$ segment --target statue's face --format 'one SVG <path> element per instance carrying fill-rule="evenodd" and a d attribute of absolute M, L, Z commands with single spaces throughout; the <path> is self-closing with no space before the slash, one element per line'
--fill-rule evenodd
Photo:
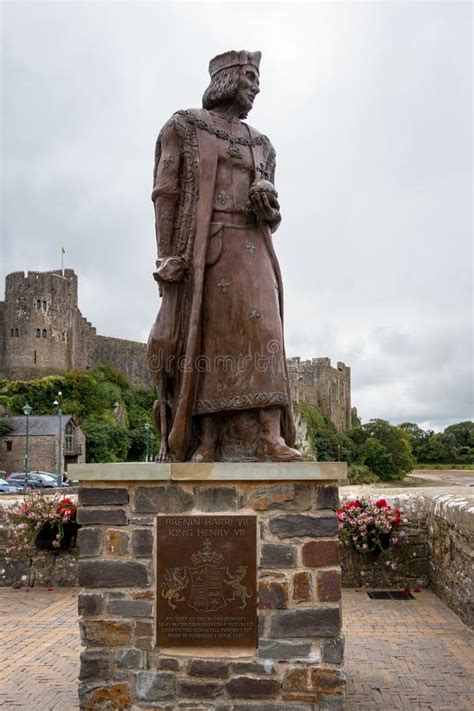
<path fill-rule="evenodd" d="M 238 89 L 236 99 L 236 101 L 241 108 L 247 113 L 252 109 L 254 100 L 259 91 L 259 78 L 258 71 L 251 64 L 245 65 L 240 68 Z"/>

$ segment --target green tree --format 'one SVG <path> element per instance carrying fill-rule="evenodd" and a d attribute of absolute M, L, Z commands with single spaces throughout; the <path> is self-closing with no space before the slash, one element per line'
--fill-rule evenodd
<path fill-rule="evenodd" d="M 447 427 L 442 435 L 447 436 L 454 436 L 458 447 L 457 458 L 453 461 L 461 463 L 474 463 L 474 422 L 470 421 L 465 421 Z"/>
<path fill-rule="evenodd" d="M 447 464 L 452 463 L 468 464 L 474 462 L 474 423 L 469 421 L 465 421 L 448 426 L 442 433 L 437 433 L 429 432 L 428 437 L 418 444 L 415 452 L 419 462 L 430 463 L 443 463 Z"/>
<path fill-rule="evenodd" d="M 453 433 L 433 433 L 423 445 L 419 448 L 419 461 L 430 463 L 445 463 L 456 462 L 460 455 L 460 448 Z"/>
<path fill-rule="evenodd" d="M 416 464 L 413 454 L 409 438 L 405 431 L 392 425 L 387 421 L 380 419 L 372 419 L 368 423 L 364 424 L 362 429 L 366 431 L 369 437 L 378 440 L 386 449 L 392 459 L 392 469 L 390 473 L 385 476 L 389 479 L 396 479 L 403 478 L 405 474 L 411 471 Z"/>
<path fill-rule="evenodd" d="M 354 458 L 355 448 L 353 442 L 345 433 L 339 433 L 331 420 L 324 415 L 318 407 L 302 402 L 297 402 L 294 406 L 306 422 L 308 435 L 314 452 L 318 461 L 350 461 Z"/>
<path fill-rule="evenodd" d="M 421 461 L 420 456 L 423 447 L 433 433 L 430 431 L 426 431 L 419 427 L 416 423 L 405 422 L 397 426 L 408 435 L 414 456 L 417 461 Z"/>
<path fill-rule="evenodd" d="M 354 444 L 356 448 L 360 448 L 365 442 L 369 436 L 366 430 L 361 427 L 353 427 L 347 431 L 347 436 L 351 439 Z"/>
<path fill-rule="evenodd" d="M 383 480 L 391 479 L 394 472 L 394 468 L 392 456 L 385 446 L 377 439 L 369 437 L 360 448 L 358 452 L 358 459 L 360 463 L 367 466 L 370 470 L 376 474 Z"/>
<path fill-rule="evenodd" d="M 405 430 L 395 427 L 385 420 L 373 419 L 358 428 L 353 428 L 347 433 L 354 443 L 356 450 L 356 462 L 367 466 L 382 478 L 386 480 L 403 478 L 405 474 L 412 470 L 415 464 L 409 436 Z M 374 441 L 378 444 L 368 444 Z"/>
<path fill-rule="evenodd" d="M 130 439 L 128 429 L 116 422 L 113 417 L 98 417 L 95 415 L 91 415 L 83 421 L 82 428 L 86 436 L 87 458 L 88 462 L 116 462 L 125 460 L 130 444 Z"/>
<path fill-rule="evenodd" d="M 453 434 L 455 437 L 458 444 L 462 446 L 474 447 L 474 422 L 470 421 L 466 421 L 458 423 L 449 426 L 444 430 L 444 434 Z"/>

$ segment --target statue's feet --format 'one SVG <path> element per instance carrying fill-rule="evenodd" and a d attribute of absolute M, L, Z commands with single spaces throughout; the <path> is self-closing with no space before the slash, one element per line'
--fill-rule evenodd
<path fill-rule="evenodd" d="M 281 441 L 266 441 L 261 443 L 258 454 L 260 459 L 264 461 L 287 462 L 298 461 L 302 461 L 303 457 L 299 451 L 290 447 Z"/>
<path fill-rule="evenodd" d="M 203 443 L 198 448 L 193 454 L 191 458 L 191 462 L 199 463 L 206 462 L 211 462 L 215 461 L 215 445 L 211 444 L 207 444 Z"/>
<path fill-rule="evenodd" d="M 170 455 L 169 454 L 168 447 L 162 443 L 159 452 L 156 456 L 155 458 L 155 462 L 160 463 L 166 463 L 170 461 L 171 461 Z"/>

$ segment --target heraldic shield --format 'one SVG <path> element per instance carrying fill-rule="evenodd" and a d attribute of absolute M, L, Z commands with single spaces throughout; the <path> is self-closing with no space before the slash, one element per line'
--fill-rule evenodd
<path fill-rule="evenodd" d="M 190 598 L 187 605 L 198 611 L 216 611 L 226 606 L 226 600 L 224 596 L 223 583 L 226 569 L 209 564 L 205 564 L 198 567 L 188 569 L 192 585 Z"/>
<path fill-rule="evenodd" d="M 221 566 L 224 556 L 212 550 L 212 546 L 210 540 L 205 540 L 201 550 L 191 556 L 193 567 L 175 568 L 166 568 L 162 588 L 162 595 L 172 609 L 176 609 L 178 603 L 183 602 L 189 607 L 200 612 L 210 612 L 220 610 L 236 599 L 240 602 L 240 609 L 245 609 L 248 600 L 252 595 L 241 581 L 245 578 L 247 571 L 247 566 L 240 566 L 235 569 Z"/>

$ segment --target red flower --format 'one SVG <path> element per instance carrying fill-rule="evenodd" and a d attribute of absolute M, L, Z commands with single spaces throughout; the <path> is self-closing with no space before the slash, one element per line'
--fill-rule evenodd
<path fill-rule="evenodd" d="M 401 521 L 401 514 L 400 510 L 396 509 L 393 514 L 391 521 L 393 525 L 399 525 Z"/>
<path fill-rule="evenodd" d="M 75 513 L 75 509 L 72 507 L 64 507 L 60 509 L 59 508 L 58 512 L 61 516 L 66 517 L 72 517 Z"/>
<path fill-rule="evenodd" d="M 361 506 L 360 502 L 357 499 L 356 501 L 352 501 L 347 505 L 347 509 L 356 508 L 360 508 Z"/>
<path fill-rule="evenodd" d="M 377 508 L 390 508 L 386 500 L 384 499 L 379 499 L 375 504 Z"/>
<path fill-rule="evenodd" d="M 76 509 L 74 504 L 70 498 L 66 497 L 60 500 L 56 509 L 56 513 L 57 513 L 64 518 L 68 519 L 73 517 L 76 513 Z"/>

